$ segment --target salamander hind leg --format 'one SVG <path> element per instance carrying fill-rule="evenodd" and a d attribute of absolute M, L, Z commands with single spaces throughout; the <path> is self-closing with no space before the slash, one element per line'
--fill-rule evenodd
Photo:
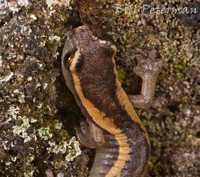
<path fill-rule="evenodd" d="M 135 73 L 142 78 L 142 87 L 141 94 L 139 95 L 130 95 L 129 98 L 134 107 L 139 108 L 145 109 L 149 108 L 152 104 L 154 96 L 156 83 L 157 78 L 161 70 L 165 63 L 165 60 L 161 59 L 157 61 L 155 60 L 156 54 L 156 53 L 154 50 L 149 52 L 148 57 L 146 60 L 144 57 L 145 56 L 139 55 L 136 57 L 138 63 L 134 70 Z"/>
<path fill-rule="evenodd" d="M 87 119 L 88 120 L 81 120 L 80 122 L 80 126 L 76 126 L 75 128 L 77 137 L 80 143 L 85 146 L 89 148 L 94 148 L 101 147 L 104 143 L 104 137 L 102 129 L 101 129 L 98 127 L 91 121 Z"/>

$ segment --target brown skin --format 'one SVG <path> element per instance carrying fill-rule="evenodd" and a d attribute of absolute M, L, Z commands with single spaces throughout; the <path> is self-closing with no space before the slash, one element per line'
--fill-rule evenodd
<path fill-rule="evenodd" d="M 78 104 L 86 118 L 86 120 L 81 122 L 79 127 L 76 128 L 77 137 L 82 144 L 90 148 L 96 148 L 96 155 L 94 163 L 89 175 L 89 177 L 97 176 L 100 177 L 112 177 L 116 176 L 125 177 L 137 177 L 144 176 L 149 158 L 150 146 L 148 136 L 145 128 L 132 107 L 131 102 L 137 107 L 147 108 L 152 102 L 154 94 L 156 79 L 164 63 L 163 59 L 157 62 L 154 59 L 155 56 L 153 52 L 150 53 L 148 59 L 146 60 L 141 56 L 137 56 L 138 64 L 134 71 L 143 79 L 143 83 L 141 95 L 135 96 L 131 96 L 130 100 L 121 87 L 121 85 L 117 78 L 117 75 L 114 57 L 116 50 L 115 46 L 106 41 L 102 41 L 94 36 L 88 27 L 82 26 L 67 34 L 67 39 L 63 50 L 62 59 L 62 69 L 67 85 L 73 94 Z"/>
<path fill-rule="evenodd" d="M 159 60 L 157 63 L 155 60 L 156 54 L 154 50 L 153 50 L 149 52 L 147 60 L 146 61 L 142 55 L 138 55 L 136 58 L 138 63 L 137 67 L 134 68 L 134 72 L 139 76 L 141 77 L 143 82 L 142 85 L 141 95 L 129 95 L 129 98 L 134 107 L 142 109 L 146 109 L 150 107 L 152 105 L 154 97 L 157 78 L 165 62 L 164 60 Z"/>

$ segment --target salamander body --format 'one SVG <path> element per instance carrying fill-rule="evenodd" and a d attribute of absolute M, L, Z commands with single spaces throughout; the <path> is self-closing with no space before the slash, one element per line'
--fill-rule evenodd
<path fill-rule="evenodd" d="M 116 52 L 116 47 L 112 44 L 110 42 L 101 40 L 94 36 L 90 29 L 86 26 L 82 26 L 72 31 L 68 32 L 62 56 L 62 71 L 67 85 L 73 94 L 78 105 L 86 118 L 86 120 L 81 123 L 81 126 L 76 128 L 77 136 L 80 142 L 84 145 L 90 148 L 96 148 L 96 155 L 89 177 L 139 177 L 144 176 L 146 168 L 148 163 L 150 151 L 150 145 L 148 135 L 146 130 L 134 109 L 129 98 L 124 91 L 118 79 L 114 57 Z M 162 67 L 160 63 L 160 68 Z"/>

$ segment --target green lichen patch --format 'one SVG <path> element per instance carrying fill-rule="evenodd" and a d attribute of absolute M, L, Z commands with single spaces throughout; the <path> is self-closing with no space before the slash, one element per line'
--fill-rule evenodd
<path fill-rule="evenodd" d="M 45 1 L 41 0 L 33 3 L 32 1 L 23 1 L 24 4 L 19 4 L 20 1 L 11 1 L 15 4 L 6 4 L 5 11 L 7 15 L 1 16 L 0 41 L 1 44 L 0 49 L 0 160 L 0 176 L 44 176 L 46 170 L 50 167 L 56 170 L 64 169 L 69 174 L 76 173 L 72 170 L 73 165 L 72 161 L 76 161 L 76 157 L 81 153 L 78 142 L 73 137 L 72 141 L 65 126 L 63 126 L 61 117 L 58 113 L 59 108 L 56 106 L 60 104 L 58 98 L 59 91 L 57 85 L 60 84 L 57 80 L 60 75 L 60 56 L 62 51 L 61 47 L 65 38 L 65 34 L 71 27 L 71 25 L 66 25 L 70 12 L 67 7 L 63 8 L 62 4 L 54 4 L 50 9 L 47 5 Z M 49 151 L 50 146 L 48 142 L 53 142 L 58 146 L 60 142 L 64 143 L 66 151 L 62 155 L 60 152 L 56 155 L 53 151 Z M 74 166 L 80 166 L 79 162 Z"/>
<path fill-rule="evenodd" d="M 58 153 L 65 154 L 65 159 L 67 162 L 72 161 L 73 161 L 74 158 L 81 154 L 81 149 L 80 151 L 79 142 L 75 140 L 77 139 L 74 137 L 72 137 L 69 142 L 70 143 L 65 142 L 67 141 L 61 142 L 58 144 L 57 144 L 54 142 L 49 142 L 50 147 L 48 149 L 49 152 L 53 153 L 58 154 Z"/>

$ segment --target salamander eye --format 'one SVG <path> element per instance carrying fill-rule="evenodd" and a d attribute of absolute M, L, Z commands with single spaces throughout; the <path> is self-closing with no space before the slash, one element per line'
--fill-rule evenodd
<path fill-rule="evenodd" d="M 75 55 L 75 52 L 70 52 L 72 53 L 67 53 L 64 57 L 64 65 L 67 67 L 69 67 L 73 60 Z"/>

